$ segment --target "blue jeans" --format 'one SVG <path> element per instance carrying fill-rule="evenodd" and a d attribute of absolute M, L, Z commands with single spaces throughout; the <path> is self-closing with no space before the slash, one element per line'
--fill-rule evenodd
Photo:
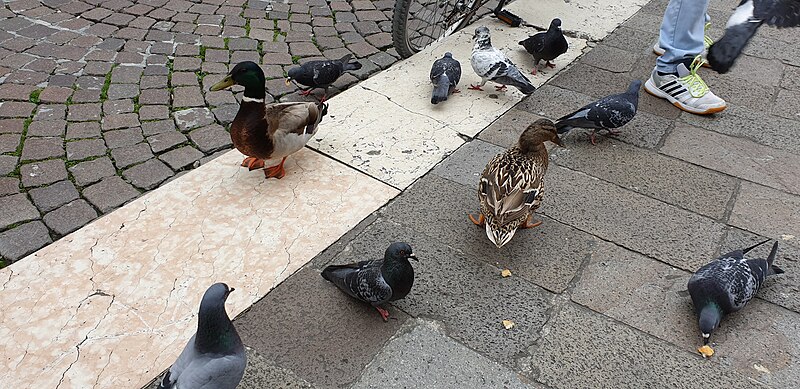
<path fill-rule="evenodd" d="M 665 73 L 675 73 L 677 65 L 687 59 L 691 59 L 704 51 L 704 24 L 711 19 L 707 14 L 708 0 L 670 0 L 666 9 L 660 30 L 659 46 L 666 51 L 662 56 L 658 57 L 656 67 L 657 71 Z"/>

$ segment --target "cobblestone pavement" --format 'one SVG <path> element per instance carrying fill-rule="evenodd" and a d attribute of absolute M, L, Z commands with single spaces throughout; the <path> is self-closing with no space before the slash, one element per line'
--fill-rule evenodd
<path fill-rule="evenodd" d="M 261 63 L 267 77 L 268 100 L 298 99 L 295 86 L 286 86 L 283 78 L 288 67 L 311 59 L 338 58 L 351 52 L 363 65 L 361 69 L 342 76 L 329 91 L 331 95 L 396 62 L 398 53 L 391 47 L 391 17 L 394 0 L 366 1 L 291 0 L 287 3 L 255 0 L 141 0 L 21 0 L 2 3 L 0 19 L 0 190 L 0 266 L 16 260 L 204 162 L 232 146 L 226 128 L 237 111 L 237 96 L 230 91 L 208 92 L 208 88 L 239 61 L 249 60 Z"/>

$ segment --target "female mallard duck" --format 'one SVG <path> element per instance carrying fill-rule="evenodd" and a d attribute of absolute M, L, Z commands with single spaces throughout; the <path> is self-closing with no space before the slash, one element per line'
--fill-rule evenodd
<path fill-rule="evenodd" d="M 539 226 L 541 220 L 531 224 L 530 220 L 533 213 L 539 206 L 543 197 L 544 183 L 543 179 L 548 166 L 548 152 L 544 145 L 544 141 L 551 141 L 563 147 L 553 122 L 546 119 L 539 119 L 529 126 L 521 135 L 517 144 L 491 160 L 482 173 L 479 185 L 478 197 L 480 204 L 480 214 L 477 221 L 473 215 L 468 216 L 475 225 L 485 225 L 487 237 L 499 248 L 510 241 L 518 228 L 529 228 Z"/>
<path fill-rule="evenodd" d="M 217 91 L 235 85 L 245 86 L 244 94 L 240 107 L 231 125 L 230 133 L 233 144 L 241 153 L 247 156 L 241 164 L 251 170 L 265 167 L 265 160 L 281 160 L 279 164 L 265 169 L 265 177 L 281 178 L 285 175 L 284 164 L 286 157 L 302 149 L 317 131 L 319 123 L 327 112 L 327 105 L 322 103 L 302 102 L 295 102 L 264 104 L 266 94 L 264 73 L 255 62 L 245 61 L 236 65 L 225 78 L 211 87 L 210 91 Z"/>

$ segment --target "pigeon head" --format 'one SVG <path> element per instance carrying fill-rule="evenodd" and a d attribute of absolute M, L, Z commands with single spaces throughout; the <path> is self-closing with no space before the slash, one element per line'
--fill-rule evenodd
<path fill-rule="evenodd" d="M 632 94 L 638 94 L 639 91 L 642 84 L 642 80 L 636 79 L 631 82 L 627 91 L 627 93 Z"/>
<path fill-rule="evenodd" d="M 561 29 L 561 25 L 562 23 L 560 19 L 558 18 L 556 18 L 552 20 L 550 25 L 550 29 Z"/>
<path fill-rule="evenodd" d="M 521 151 L 524 153 L 536 152 L 544 149 L 543 143 L 546 141 L 550 141 L 564 148 L 564 146 L 557 134 L 557 130 L 555 124 L 551 121 L 547 119 L 539 119 L 527 127 L 525 131 L 521 135 L 519 139 L 518 145 Z"/>
<path fill-rule="evenodd" d="M 225 303 L 229 295 L 234 289 L 223 283 L 216 283 L 207 289 L 201 301 L 198 317 L 198 329 L 196 334 L 195 343 L 196 348 L 201 352 L 222 353 L 226 353 L 241 345 L 241 342 L 225 309 Z"/>
<path fill-rule="evenodd" d="M 488 28 L 484 26 L 479 26 L 481 27 L 476 28 L 473 38 L 475 41 L 476 45 L 481 47 L 486 46 L 491 46 L 490 32 Z"/>
<path fill-rule="evenodd" d="M 396 260 L 405 260 L 412 259 L 418 261 L 416 257 L 413 253 L 410 245 L 404 242 L 395 242 L 390 245 L 387 249 L 385 253 L 385 258 L 389 259 L 390 258 Z"/>
<path fill-rule="evenodd" d="M 291 80 L 296 79 L 302 75 L 303 71 L 302 67 L 298 66 L 292 68 L 287 71 L 287 81 L 286 79 L 287 85 Z"/>
<path fill-rule="evenodd" d="M 238 64 L 220 81 L 211 87 L 209 91 L 216 91 L 224 89 L 234 85 L 245 86 L 244 96 L 252 98 L 261 99 L 265 98 L 265 75 L 259 65 L 250 61 L 245 61 Z"/>
<path fill-rule="evenodd" d="M 207 289 L 200 304 L 200 315 L 205 311 L 219 309 L 219 307 L 223 307 L 228 296 L 231 292 L 235 290 L 234 288 L 230 288 L 226 283 L 216 283 Z"/>
<path fill-rule="evenodd" d="M 452 58 L 452 54 L 451 52 L 447 52 L 444 54 L 444 58 Z"/>
<path fill-rule="evenodd" d="M 718 327 L 722 316 L 722 313 L 718 305 L 709 302 L 701 311 L 699 317 L 699 325 L 703 338 L 704 344 L 708 344 L 711 333 Z"/>

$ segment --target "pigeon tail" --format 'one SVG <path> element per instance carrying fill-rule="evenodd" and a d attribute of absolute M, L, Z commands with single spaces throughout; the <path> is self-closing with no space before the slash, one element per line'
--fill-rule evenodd
<path fill-rule="evenodd" d="M 170 382 L 170 372 L 169 369 L 161 381 L 158 387 L 158 389 L 171 389 L 175 386 Z"/>
<path fill-rule="evenodd" d="M 778 267 L 773 265 L 777 253 L 778 245 L 777 240 L 773 245 L 773 246 L 767 259 L 767 262 L 769 267 L 767 275 L 781 274 L 785 271 Z"/>
<path fill-rule="evenodd" d="M 741 24 L 733 25 L 727 28 L 723 37 L 712 45 L 709 49 L 707 57 L 712 69 L 721 74 L 728 72 L 749 42 L 762 22 L 758 21 L 748 21 Z"/>
<path fill-rule="evenodd" d="M 343 66 L 343 70 L 348 71 L 353 70 L 357 70 L 361 69 L 362 65 L 359 61 L 350 62 L 352 57 L 352 54 L 347 54 L 338 60 L 342 65 Z"/>
<path fill-rule="evenodd" d="M 438 81 L 433 91 L 433 94 L 431 100 L 431 104 L 437 104 L 440 102 L 446 101 L 448 98 L 450 84 L 450 80 L 446 74 L 441 74 L 438 79 Z"/>

